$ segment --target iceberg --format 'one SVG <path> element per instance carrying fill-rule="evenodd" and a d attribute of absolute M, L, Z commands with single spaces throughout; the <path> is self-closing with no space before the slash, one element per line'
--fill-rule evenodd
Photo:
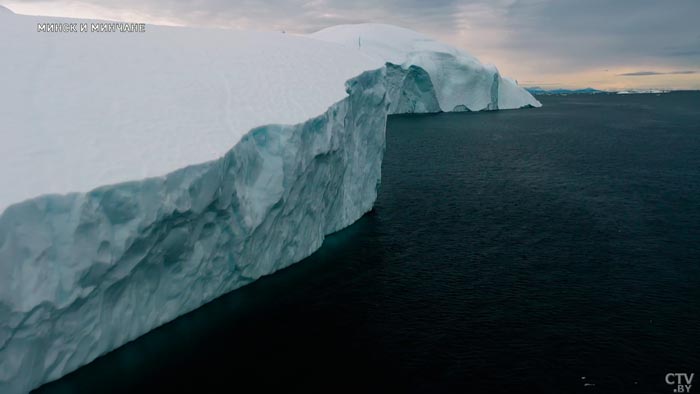
<path fill-rule="evenodd" d="M 514 80 L 502 77 L 495 66 L 485 65 L 469 54 L 411 30 L 391 25 L 377 24 L 356 24 L 330 27 L 312 34 L 311 37 L 325 41 L 338 43 L 385 62 L 388 68 L 390 113 L 473 111 L 520 108 L 525 107 L 541 107 L 540 103 L 526 91 L 518 86 Z M 405 97 L 409 95 L 416 99 Z"/>
<path fill-rule="evenodd" d="M 3 91 L 0 101 L 0 264 L 0 393 L 21 393 L 58 378 L 153 329 L 221 295 L 299 261 L 318 249 L 327 235 L 348 226 L 372 209 L 380 183 L 387 114 L 398 113 L 515 108 L 540 105 L 527 92 L 474 58 L 408 30 L 382 25 L 338 26 L 308 36 L 147 25 L 145 33 L 37 33 L 38 23 L 90 23 L 74 19 L 19 16 L 0 6 L 0 85 Z M 356 34 L 360 34 L 360 49 L 348 42 Z"/>

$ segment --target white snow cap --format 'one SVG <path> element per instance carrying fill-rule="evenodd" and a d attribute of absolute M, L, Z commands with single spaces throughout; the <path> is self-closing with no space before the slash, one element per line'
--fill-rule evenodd
<path fill-rule="evenodd" d="M 0 98 L 0 213 L 11 204 L 44 194 L 88 191 L 98 186 L 162 175 L 183 167 L 217 159 L 230 149 L 253 127 L 270 124 L 296 124 L 321 114 L 331 105 L 345 97 L 345 81 L 367 70 L 383 67 L 383 63 L 340 46 L 290 34 L 147 26 L 145 33 L 38 33 L 36 23 L 87 22 L 73 19 L 22 16 L 3 12 L 0 16 L 0 84 L 2 91 Z"/>

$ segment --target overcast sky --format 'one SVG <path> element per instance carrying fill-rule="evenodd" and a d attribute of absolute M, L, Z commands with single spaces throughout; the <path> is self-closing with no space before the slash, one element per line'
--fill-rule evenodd
<path fill-rule="evenodd" d="M 266 30 L 284 30 L 288 32 L 305 33 L 340 23 L 377 22 L 396 24 L 428 34 L 472 53 L 485 62 L 495 64 L 503 74 L 514 77 L 523 85 L 548 87 L 595 87 L 609 89 L 636 88 L 700 88 L 700 0 L 367 0 L 122 0 L 117 3 L 110 0 L 56 1 L 0 0 L 2 4 L 18 13 L 112 19 L 137 22 Z"/>

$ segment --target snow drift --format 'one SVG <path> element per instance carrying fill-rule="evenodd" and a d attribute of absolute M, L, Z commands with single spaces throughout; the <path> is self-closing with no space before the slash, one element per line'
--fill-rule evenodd
<path fill-rule="evenodd" d="M 236 288 L 300 260 L 314 252 L 328 234 L 348 226 L 372 208 L 379 184 L 387 114 L 462 109 L 477 110 L 540 105 L 529 94 L 472 58 L 409 31 L 381 25 L 340 26 L 340 32 L 361 32 L 361 48 L 352 47 L 330 29 L 305 37 L 281 34 L 148 26 L 146 33 L 36 33 L 36 24 L 59 19 L 18 16 L 0 7 L 0 85 L 4 93 L 0 98 L 0 264 L 0 393 L 24 392 L 63 375 L 166 322 Z M 381 41 L 390 48 L 413 48 L 400 54 L 381 52 Z"/>

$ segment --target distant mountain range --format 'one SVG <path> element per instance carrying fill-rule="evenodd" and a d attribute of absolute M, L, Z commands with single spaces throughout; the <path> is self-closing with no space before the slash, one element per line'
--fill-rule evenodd
<path fill-rule="evenodd" d="M 671 92 L 670 90 L 654 89 L 633 89 L 617 91 L 603 91 L 592 88 L 576 89 L 544 89 L 540 87 L 528 87 L 523 88 L 533 95 L 556 95 L 579 94 L 597 94 L 601 93 L 612 94 L 658 94 Z"/>
<path fill-rule="evenodd" d="M 641 89 L 643 90 L 635 89 L 632 90 L 628 90 L 618 91 L 617 94 L 656 94 L 667 93 L 671 92 L 669 90 L 653 89 Z"/>
<path fill-rule="evenodd" d="M 534 95 L 546 95 L 569 94 L 588 94 L 607 93 L 607 92 L 591 88 L 577 89 L 573 90 L 569 89 L 544 89 L 540 87 L 526 87 L 525 89 L 529 92 Z"/>

